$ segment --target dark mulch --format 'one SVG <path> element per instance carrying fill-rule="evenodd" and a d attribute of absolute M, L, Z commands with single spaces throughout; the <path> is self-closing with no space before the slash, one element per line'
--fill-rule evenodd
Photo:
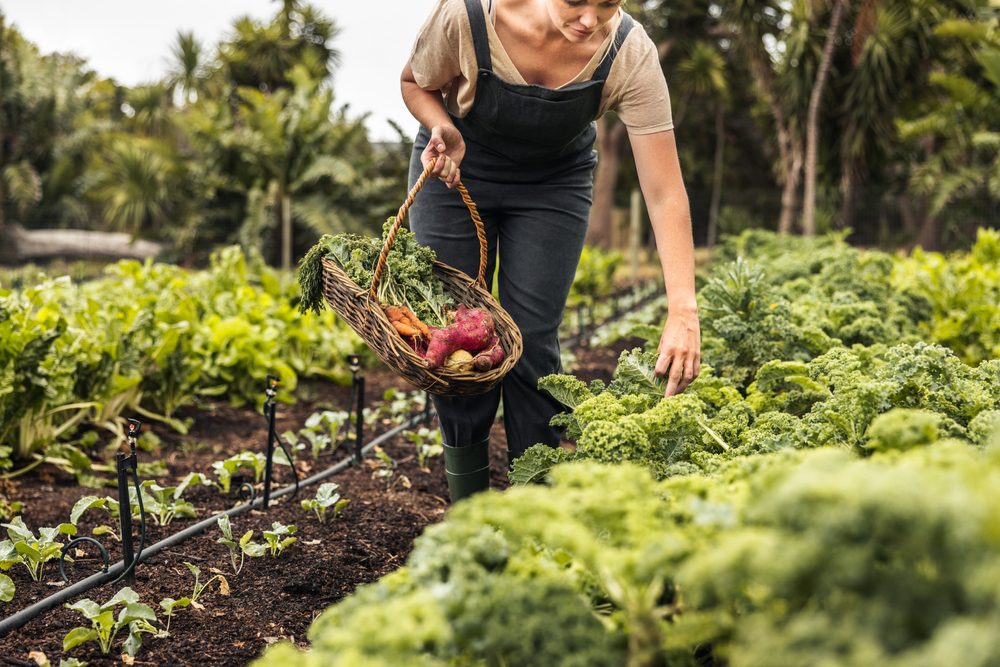
<path fill-rule="evenodd" d="M 428 524 L 442 520 L 449 503 L 441 456 L 429 459 L 427 471 L 419 468 L 413 445 L 398 436 L 383 447 L 399 466 L 391 478 L 379 477 L 370 461 L 331 477 L 351 503 L 341 516 L 322 524 L 298 502 L 315 492 L 315 486 L 304 489 L 296 500 L 288 496 L 275 500 L 269 510 L 240 515 L 231 521 L 237 536 L 252 528 L 258 541 L 274 520 L 298 526 L 297 542 L 278 558 L 247 559 L 239 576 L 233 573 L 228 550 L 216 542 L 221 533 L 214 529 L 160 552 L 139 566 L 134 587 L 143 602 L 157 609 L 161 598 L 190 596 L 194 579 L 182 562 L 192 562 L 202 569 L 202 581 L 218 573 L 225 577 L 229 593 L 224 595 L 217 579 L 200 597 L 203 609 L 180 609 L 170 624 L 170 638 L 146 638 L 134 664 L 151 665 L 246 665 L 268 645 L 283 637 L 304 645 L 308 626 L 323 609 L 403 564 L 414 540 Z M 180 415 L 194 420 L 190 432 L 182 437 L 165 427 L 147 426 L 162 438 L 157 451 L 139 453 L 140 461 L 162 460 L 170 471 L 157 482 L 174 485 L 191 470 L 211 474 L 211 463 L 244 449 L 265 450 L 267 422 L 253 408 L 208 404 Z M 59 606 L 0 639 L 0 664 L 24 664 L 30 651 L 41 651 L 56 665 L 60 658 L 77 657 L 93 666 L 119 664 L 120 635 L 110 656 L 101 656 L 95 642 L 62 653 L 62 639 L 71 628 L 84 622 L 83 616 Z M 70 475 L 42 466 L 0 489 L 8 499 L 25 503 L 24 519 L 31 528 L 67 522 L 70 508 L 82 495 L 115 495 L 114 488 L 81 488 Z M 349 388 L 314 381 L 297 388 L 298 403 L 279 406 L 277 431 L 298 430 L 308 416 L 318 409 L 347 409 Z M 61 585 L 56 561 L 47 563 L 43 582 L 32 582 L 20 566 L 8 572 L 18 588 L 13 601 L 0 607 L 5 618 L 55 592 Z M 626 341 L 612 349 L 577 351 L 578 366 L 574 371 L 585 379 L 609 379 L 620 350 L 631 346 Z M 194 487 L 184 497 L 195 504 L 199 520 L 242 502 L 235 494 L 227 497 L 208 487 Z M 506 489 L 506 441 L 502 423 L 496 423 L 491 441 L 492 487 Z M 391 386 L 407 392 L 408 386 L 383 368 L 367 373 L 369 405 Z M 67 566 L 69 582 L 76 582 L 100 569 L 92 547 Z M 307 453 L 298 454 L 300 477 L 323 470 L 347 455 L 344 448 L 313 461 Z M 166 527 L 147 524 L 147 546 L 181 530 L 196 520 L 178 519 Z M 81 535 L 88 535 L 98 523 L 112 523 L 103 511 L 89 510 L 80 521 Z M 110 598 L 123 583 L 90 590 L 85 596 L 100 603 Z M 275 466 L 277 487 L 291 482 L 288 467 Z M 117 541 L 104 538 L 113 560 L 122 558 Z M 391 424 L 383 423 L 374 432 L 385 431 Z"/>

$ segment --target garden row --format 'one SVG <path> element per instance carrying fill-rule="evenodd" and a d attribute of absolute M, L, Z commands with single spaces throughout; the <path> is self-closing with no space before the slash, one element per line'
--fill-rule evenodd
<path fill-rule="evenodd" d="M 55 608 L 11 633 L 7 621 L 49 600 L 61 588 L 58 563 L 63 545 L 74 537 L 93 537 L 106 544 L 111 562 L 122 563 L 119 523 L 122 508 L 115 494 L 94 489 L 115 483 L 107 476 L 117 438 L 101 449 L 100 425 L 85 419 L 60 433 L 39 452 L 39 465 L 0 485 L 0 497 L 17 501 L 0 507 L 8 539 L 0 547 L 0 587 L 3 612 L 1 649 L 13 660 L 35 660 L 42 652 L 54 662 L 102 664 L 121 651 L 140 653 L 142 660 L 212 661 L 218 664 L 243 664 L 271 640 L 302 635 L 318 603 L 340 596 L 398 565 L 421 527 L 441 517 L 446 497 L 439 461 L 440 435 L 435 429 L 415 428 L 377 449 L 364 466 L 337 474 L 336 482 L 305 490 L 295 499 L 280 498 L 267 512 L 249 511 L 178 544 L 171 536 L 244 500 L 238 495 L 248 487 L 261 487 L 267 424 L 249 408 L 224 403 L 261 404 L 267 383 L 259 380 L 243 399 L 227 401 L 198 391 L 167 418 L 148 422 L 138 444 L 140 492 L 130 491 L 133 524 L 145 518 L 144 544 L 157 552 L 137 568 L 137 584 L 125 590 L 121 580 L 72 597 L 70 609 Z M 279 408 L 281 440 L 293 452 L 299 477 L 305 477 L 345 456 L 348 411 L 357 403 L 343 388 L 308 381 L 296 388 L 297 405 Z M 46 290 L 47 281 L 7 295 L 7 305 L 30 295 L 39 313 L 47 307 L 40 296 L 66 300 L 65 313 L 73 313 L 66 295 L 85 290 L 97 304 L 123 272 L 170 273 L 175 285 L 204 282 L 216 286 L 210 299 L 201 299 L 206 311 L 252 289 L 262 276 L 238 277 L 245 265 L 239 254 L 224 254 L 207 274 L 191 274 L 156 265 L 120 264 L 111 269 L 112 277 L 78 287 L 59 281 L 65 292 Z M 363 412 L 366 437 L 423 409 L 424 395 L 401 391 L 399 381 L 378 370 L 368 394 L 384 398 Z M 82 543 L 69 550 L 65 570 L 69 582 L 77 582 L 102 567 L 92 543 Z M 266 619 L 287 617 L 276 632 L 273 620 L 264 622 L 254 600 L 262 588 L 281 588 Z M 287 294 L 258 304 L 264 316 L 287 312 Z M 275 483 L 291 482 L 290 470 L 278 451 Z M 235 261 L 237 279 L 220 285 L 222 262 Z M 146 376 L 159 372 L 157 359 L 145 359 Z M 501 434 L 492 455 L 505 462 Z M 373 552 L 359 558 L 359 545 L 374 542 Z M 617 299 L 625 309 L 633 297 L 630 290 Z M 156 339 L 156 332 L 133 342 L 137 347 Z M 242 617 L 243 625 L 233 628 L 225 618 Z M 119 422 L 136 406 L 122 404 Z M 287 326 L 309 329 L 308 319 Z M 244 364 L 260 364 L 267 356 L 260 355 Z M 610 281 L 597 288 L 611 295 Z M 214 635 L 208 645 L 199 631 Z M 32 309 L 21 300 L 22 316 Z M 206 611 L 204 594 L 214 602 Z M 506 485 L 499 473 L 493 484 Z M 316 566 L 331 570 L 320 576 Z"/>
<path fill-rule="evenodd" d="M 406 566 L 325 611 L 311 626 L 308 642 L 282 642 L 254 664 L 347 666 L 493 664 L 546 665 L 988 665 L 1000 663 L 1000 643 L 994 629 L 1000 621 L 1000 528 L 995 513 L 1000 475 L 1000 234 L 983 231 L 971 252 L 949 257 L 917 252 L 905 258 L 851 249 L 835 237 L 811 241 L 751 233 L 728 241 L 699 291 L 705 363 L 701 377 L 681 396 L 662 400 L 663 382 L 651 374 L 659 313 L 630 330 L 647 338 L 648 346 L 623 353 L 610 383 L 553 375 L 541 384 L 573 410 L 556 418 L 576 444 L 575 450 L 535 447 L 514 464 L 511 491 L 471 498 L 419 537 Z"/>

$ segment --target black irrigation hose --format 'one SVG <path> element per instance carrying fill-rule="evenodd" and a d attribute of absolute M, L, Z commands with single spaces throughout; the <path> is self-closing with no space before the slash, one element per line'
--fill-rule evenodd
<path fill-rule="evenodd" d="M 123 574 L 123 564 L 119 562 L 107 571 L 94 574 L 0 621 L 0 638 L 21 627 L 36 617 L 58 605 L 91 589 L 104 584 Z M 237 516 L 262 505 L 263 497 L 250 502 L 218 513 L 143 549 L 136 561 L 144 561 L 164 549 L 175 546 L 215 526 L 218 519 L 224 516 Z M 420 424 L 429 418 L 429 412 L 424 410 L 400 425 L 375 438 L 363 447 L 362 453 L 366 454 L 376 447 L 389 440 L 405 430 Z M 328 478 L 350 467 L 353 460 L 351 456 L 336 464 L 299 482 L 298 487 L 311 485 Z M 272 494 L 270 498 L 276 498 L 296 492 L 295 484 L 286 486 Z"/>

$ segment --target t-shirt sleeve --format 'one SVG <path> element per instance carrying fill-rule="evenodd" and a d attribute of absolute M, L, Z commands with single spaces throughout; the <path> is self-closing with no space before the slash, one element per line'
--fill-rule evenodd
<path fill-rule="evenodd" d="M 438 0 L 437 4 L 418 34 L 409 58 L 409 63 L 417 85 L 426 90 L 439 90 L 443 92 L 450 112 L 462 116 L 470 105 L 473 93 L 471 82 L 475 81 L 475 56 L 466 8 L 463 0 Z"/>
<path fill-rule="evenodd" d="M 611 91 L 608 102 L 608 110 L 615 110 L 630 134 L 649 134 L 674 128 L 668 88 L 660 64 L 656 46 L 644 31 L 637 27 L 630 33 L 615 61 L 613 71 L 609 77 L 609 83 L 613 76 L 621 82 Z"/>

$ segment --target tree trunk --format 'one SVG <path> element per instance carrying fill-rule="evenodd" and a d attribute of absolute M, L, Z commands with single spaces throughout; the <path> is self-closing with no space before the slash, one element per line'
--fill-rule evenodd
<path fill-rule="evenodd" d="M 603 247 L 608 247 L 612 235 L 612 231 L 615 188 L 624 152 L 627 133 L 625 126 L 617 120 L 612 121 L 605 115 L 598 120 L 598 153 L 599 157 L 594 179 L 594 193 L 586 239 L 586 243 Z"/>
<path fill-rule="evenodd" d="M 820 64 L 810 98 L 807 120 L 805 176 L 803 203 L 802 227 L 804 236 L 814 236 L 816 232 L 815 223 L 815 209 L 817 168 L 818 118 L 819 107 L 827 80 L 837 35 L 847 0 L 837 0 L 834 6 L 830 27 L 827 34 Z"/>
<path fill-rule="evenodd" d="M 52 229 L 26 230 L 18 225 L 10 225 L 0 230 L 0 261 L 16 263 L 57 257 L 71 259 L 135 259 L 142 260 L 155 257 L 162 249 L 161 244 L 144 240 L 134 240 L 130 234 L 67 229 Z"/>
<path fill-rule="evenodd" d="M 779 233 L 791 233 L 793 224 L 793 219 L 798 207 L 798 188 L 804 156 L 801 139 L 795 133 L 793 124 L 787 119 L 779 101 L 769 58 L 765 53 L 751 45 L 747 50 L 751 74 L 760 93 L 770 108 L 774 121 L 778 142 L 779 153 L 778 178 L 783 187 L 781 202 L 782 208 L 779 219 L 778 229 Z"/>
<path fill-rule="evenodd" d="M 283 187 L 281 191 L 280 210 L 280 215 L 282 222 L 282 269 L 290 272 L 292 264 L 293 244 L 292 228 L 291 199 Z"/>
<path fill-rule="evenodd" d="M 720 103 L 717 111 L 715 129 L 716 139 L 711 200 L 707 231 L 706 244 L 709 248 L 714 247 L 717 239 L 718 227 L 718 221 L 721 199 L 722 182 L 724 166 L 725 124 L 725 107 Z"/>
<path fill-rule="evenodd" d="M 841 183 L 840 187 L 841 201 L 841 208 L 837 226 L 842 229 L 854 228 L 858 192 L 857 179 L 857 168 L 853 160 L 848 158 L 842 161 L 841 168 Z"/>
<path fill-rule="evenodd" d="M 788 161 L 785 165 L 781 201 L 782 206 L 778 226 L 778 232 L 782 234 L 791 233 L 793 229 L 794 217 L 798 209 L 798 187 L 802 172 L 803 156 L 800 143 L 794 140 L 793 144 L 794 148 L 789 155 Z"/>
<path fill-rule="evenodd" d="M 915 244 L 927 250 L 940 250 L 942 247 L 942 235 L 943 229 L 939 218 L 932 215 L 927 215 L 922 222 Z"/>

